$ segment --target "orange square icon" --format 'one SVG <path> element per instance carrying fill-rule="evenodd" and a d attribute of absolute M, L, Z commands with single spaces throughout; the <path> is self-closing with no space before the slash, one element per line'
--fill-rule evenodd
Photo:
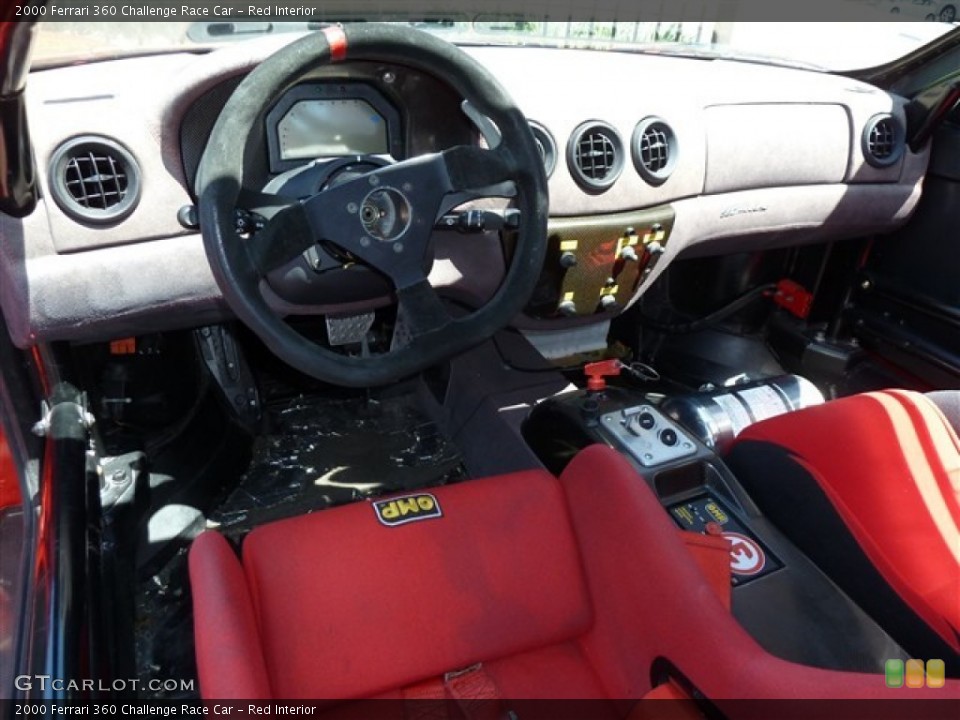
<path fill-rule="evenodd" d="M 924 661 L 915 659 L 910 659 L 906 661 L 905 668 L 906 672 L 905 685 L 909 688 L 922 688 L 924 685 Z"/>

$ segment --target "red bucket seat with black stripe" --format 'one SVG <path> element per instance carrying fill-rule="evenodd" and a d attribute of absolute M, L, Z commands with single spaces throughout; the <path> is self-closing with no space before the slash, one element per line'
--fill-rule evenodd
<path fill-rule="evenodd" d="M 951 407 L 959 407 L 960 392 L 939 393 L 931 397 L 916 392 L 891 390 L 848 397 L 757 423 L 741 433 L 725 460 L 762 510 L 779 527 L 914 657 L 944 659 L 948 673 L 960 674 L 960 440 L 948 416 Z"/>

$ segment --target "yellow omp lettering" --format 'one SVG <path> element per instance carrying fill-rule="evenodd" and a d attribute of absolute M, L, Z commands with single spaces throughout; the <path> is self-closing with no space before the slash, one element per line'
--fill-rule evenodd
<path fill-rule="evenodd" d="M 714 503 L 710 502 L 705 505 L 705 509 L 715 520 L 721 524 L 727 523 L 728 518 L 724 512 Z"/>
<path fill-rule="evenodd" d="M 374 507 L 378 520 L 383 524 L 389 526 L 396 526 L 419 520 L 442 517 L 442 512 L 436 497 L 428 493 L 413 495 L 375 502 Z"/>
<path fill-rule="evenodd" d="M 417 498 L 412 497 L 410 498 L 403 498 L 395 501 L 401 516 L 405 516 L 409 514 L 418 512 L 419 508 Z"/>

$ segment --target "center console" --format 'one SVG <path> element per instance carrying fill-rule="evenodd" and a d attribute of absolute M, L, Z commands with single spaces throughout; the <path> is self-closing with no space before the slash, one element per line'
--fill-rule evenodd
<path fill-rule="evenodd" d="M 832 669 L 882 672 L 884 659 L 904 656 L 898 645 L 867 616 L 763 516 L 724 463 L 720 454 L 739 432 L 749 423 L 823 401 L 817 389 L 801 377 L 787 376 L 706 392 L 671 397 L 618 386 L 610 386 L 593 376 L 589 389 L 564 393 L 539 403 L 522 426 L 526 441 L 549 470 L 558 474 L 579 450 L 590 444 L 604 443 L 620 451 L 633 464 L 680 530 L 722 536 L 730 543 L 732 608 L 739 622 L 768 651 L 795 662 Z"/>

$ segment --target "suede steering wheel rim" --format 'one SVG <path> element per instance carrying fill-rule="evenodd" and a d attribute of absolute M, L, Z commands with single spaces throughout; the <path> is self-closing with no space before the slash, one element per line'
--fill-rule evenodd
<path fill-rule="evenodd" d="M 255 68 L 234 91 L 217 120 L 204 153 L 197 176 L 200 223 L 205 250 L 219 288 L 231 309 L 282 361 L 311 376 L 340 386 L 365 387 L 384 384 L 419 372 L 486 339 L 505 326 L 523 309 L 537 282 L 547 248 L 547 186 L 544 168 L 526 119 L 494 77 L 476 61 L 451 44 L 417 29 L 396 26 L 366 24 L 329 28 L 288 44 Z M 428 72 L 442 79 L 495 125 L 500 137 L 495 147 L 461 146 L 400 161 L 299 201 L 252 192 L 243 186 L 245 143 L 266 110 L 292 82 L 314 67 L 347 59 L 396 63 Z M 271 308 L 259 289 L 266 272 L 297 256 L 321 239 L 343 248 L 388 277 L 393 285 L 405 331 L 403 342 L 386 353 L 364 357 L 344 356 L 302 336 Z M 500 286 L 488 302 L 464 317 L 451 318 L 426 278 L 424 263 L 436 214 L 445 197 L 460 191 L 478 191 L 510 181 L 515 187 L 520 220 L 513 255 Z M 380 228 L 363 212 L 385 197 L 405 210 L 401 227 Z M 235 209 L 245 208 L 266 219 L 263 229 L 248 237 L 240 237 L 235 226 Z"/>

